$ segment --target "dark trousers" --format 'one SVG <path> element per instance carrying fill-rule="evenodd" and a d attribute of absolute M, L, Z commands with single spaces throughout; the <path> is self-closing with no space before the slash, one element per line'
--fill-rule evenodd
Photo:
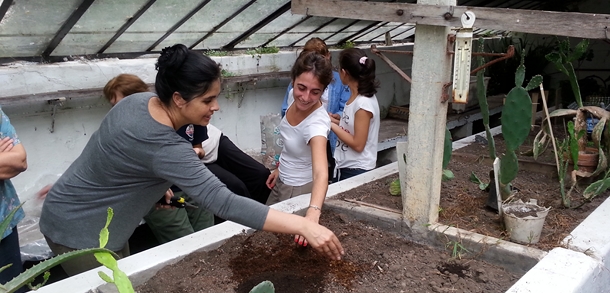
<path fill-rule="evenodd" d="M 347 179 L 364 173 L 370 170 L 366 170 L 357 168 L 340 168 L 338 171 L 337 181 L 339 181 Z"/>
<path fill-rule="evenodd" d="M 16 227 L 14 227 L 11 234 L 10 234 L 5 238 L 0 241 L 0 268 L 11 263 L 12 265 L 0 273 L 0 284 L 4 284 L 11 280 L 15 277 L 19 275 L 23 270 L 21 258 L 20 253 L 20 249 L 18 237 L 18 232 Z M 25 287 L 21 287 L 17 292 L 26 292 Z"/>
<path fill-rule="evenodd" d="M 328 170 L 328 175 L 329 183 L 334 182 L 334 171 L 336 164 L 333 153 L 332 154 L 330 142 L 331 141 L 327 140 L 327 145 L 326 150 L 327 150 Z"/>
<path fill-rule="evenodd" d="M 271 172 L 262 164 L 243 152 L 229 139 L 224 135 L 222 135 L 219 142 L 217 162 L 206 164 L 207 168 L 213 173 L 233 192 L 239 195 L 244 196 L 265 204 L 271 191 L 266 185 L 266 181 Z M 223 222 L 221 218 L 215 217 L 215 223 Z"/>

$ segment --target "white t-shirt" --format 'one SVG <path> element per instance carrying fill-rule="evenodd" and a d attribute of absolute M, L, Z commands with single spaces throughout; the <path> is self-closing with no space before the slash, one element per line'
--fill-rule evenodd
<path fill-rule="evenodd" d="M 322 103 L 324 109 L 328 112 L 329 106 L 329 87 L 326 87 L 326 88 L 322 94 L 321 99 L 320 99 Z M 289 105 L 293 103 L 294 102 L 293 89 L 292 89 L 289 91 L 287 103 Z"/>
<path fill-rule="evenodd" d="M 286 116 L 282 118 L 279 128 L 283 143 L 283 148 L 280 156 L 279 165 L 279 176 L 283 183 L 293 186 L 301 186 L 313 181 L 312 166 L 312 154 L 309 142 L 314 136 L 321 136 L 327 139 L 330 129 L 330 119 L 324 107 L 320 107 L 315 110 L 300 123 L 294 127 L 287 122 Z M 290 103 L 288 109 L 291 107 L 292 103 Z"/>
<path fill-rule="evenodd" d="M 368 97 L 358 95 L 354 101 L 350 104 L 346 104 L 340 122 L 339 126 L 351 134 L 354 135 L 354 126 L 355 114 L 358 110 L 362 109 L 374 114 L 369 123 L 368 137 L 363 151 L 359 153 L 349 147 L 339 139 L 335 149 L 334 156 L 337 168 L 356 168 L 370 170 L 376 168 L 377 152 L 378 138 L 380 123 L 380 114 L 379 105 L 375 95 Z"/>
<path fill-rule="evenodd" d="M 219 142 L 222 132 L 217 128 L 211 124 L 207 124 L 207 129 L 208 139 L 204 140 L 201 144 L 204 151 L 204 157 L 201 159 L 204 164 L 214 163 L 218 157 L 218 152 Z"/>

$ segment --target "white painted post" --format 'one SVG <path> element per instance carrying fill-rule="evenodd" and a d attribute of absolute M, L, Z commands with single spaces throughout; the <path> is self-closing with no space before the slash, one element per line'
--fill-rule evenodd
<path fill-rule="evenodd" d="M 406 151 L 397 148 L 398 161 L 403 160 L 403 154 L 406 154 L 406 163 L 403 168 L 398 167 L 401 183 L 404 222 L 414 231 L 425 231 L 426 224 L 436 222 L 438 215 L 442 170 L 443 147 L 448 102 L 442 103 L 443 85 L 451 81 L 451 63 L 452 57 L 446 53 L 447 37 L 451 28 L 443 26 L 417 25 L 416 29 L 412 71 L 412 81 L 410 99 L 410 112 L 408 126 L 408 138 Z M 456 6 L 456 0 L 418 0 L 417 4 L 426 4 Z"/>

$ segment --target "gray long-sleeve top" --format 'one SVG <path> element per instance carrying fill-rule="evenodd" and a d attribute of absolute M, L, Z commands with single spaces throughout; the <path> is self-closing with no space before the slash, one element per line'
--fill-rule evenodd
<path fill-rule="evenodd" d="M 263 227 L 269 208 L 250 199 L 233 194 L 198 159 L 189 142 L 179 136 L 174 129 L 154 120 L 148 110 L 148 103 L 154 93 L 138 93 L 122 100 L 106 115 L 99 128 L 91 137 L 80 156 L 76 159 L 54 185 L 45 199 L 40 220 L 40 231 L 55 243 L 77 249 L 99 247 L 99 233 L 106 221 L 108 206 L 114 209 L 114 217 L 109 227 L 109 241 L 106 248 L 116 251 L 121 250 L 143 217 L 173 183 L 199 203 L 201 208 L 206 208 L 220 217 L 258 229 Z"/>

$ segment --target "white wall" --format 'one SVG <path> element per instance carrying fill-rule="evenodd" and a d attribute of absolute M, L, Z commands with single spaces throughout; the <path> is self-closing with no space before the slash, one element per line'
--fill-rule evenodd
<path fill-rule="evenodd" d="M 78 61 L 50 64 L 21 63 L 0 67 L 0 82 L 3 86 L 0 96 L 0 104 L 11 120 L 28 154 L 28 170 L 12 180 L 22 200 L 30 200 L 24 207 L 29 216 L 36 216 L 39 212 L 39 202 L 33 200 L 35 192 L 58 177 L 82 151 L 90 136 L 97 128 L 110 107 L 99 93 L 83 98 L 68 99 L 55 113 L 54 133 L 50 133 L 53 106 L 43 100 L 6 104 L 7 99 L 13 96 L 41 94 L 67 90 L 102 88 L 109 79 L 121 73 L 130 73 L 138 75 L 147 83 L 153 83 L 156 73 L 154 69 L 155 57 L 130 60 L 118 60 Z M 238 146 L 248 153 L 260 152 L 260 114 L 279 113 L 289 78 L 278 79 L 237 84 L 224 84 L 219 100 L 220 110 L 214 115 L 211 123 L 219 127 Z M 258 56 L 247 55 L 241 56 L 213 57 L 226 70 L 237 75 L 291 70 L 298 51 Z M 409 85 L 381 60 L 364 48 L 377 63 L 377 76 L 382 82 L 377 96 L 382 109 L 386 110 L 390 103 L 405 105 L 408 101 Z M 410 74 L 411 58 L 405 55 L 387 54 L 392 60 Z M 333 64 L 338 63 L 338 49 L 333 54 Z"/>

